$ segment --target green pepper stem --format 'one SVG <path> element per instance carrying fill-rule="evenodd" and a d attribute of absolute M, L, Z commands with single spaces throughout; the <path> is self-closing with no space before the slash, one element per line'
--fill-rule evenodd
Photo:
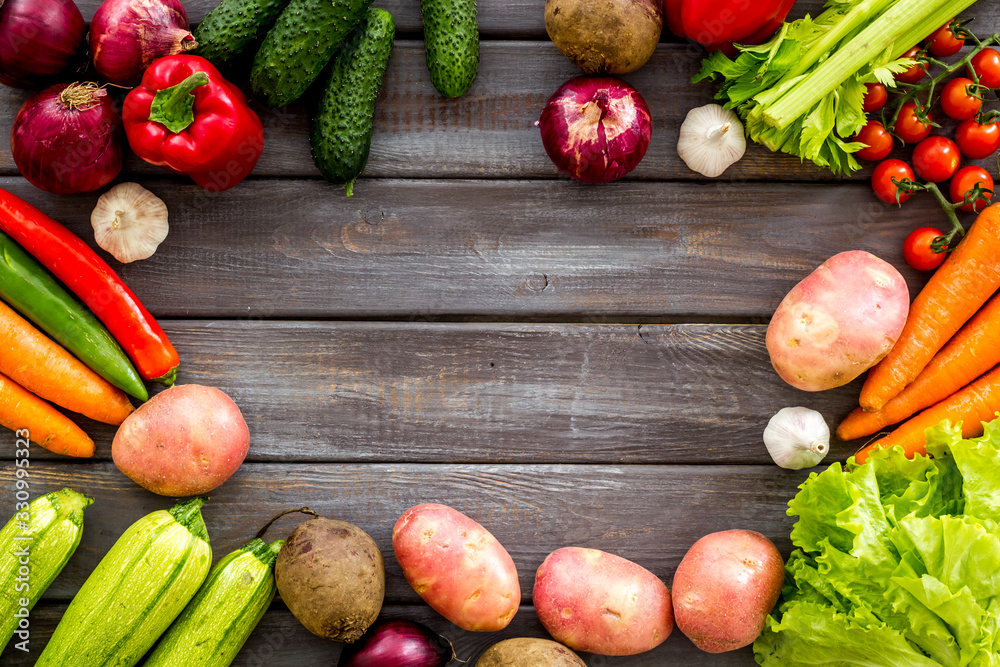
<path fill-rule="evenodd" d="M 179 133 L 185 130 L 195 121 L 194 110 L 195 97 L 192 92 L 199 87 L 204 86 L 210 83 L 208 74 L 199 70 L 177 85 L 160 90 L 156 94 L 152 103 L 149 120 L 160 123 L 173 133 Z"/>

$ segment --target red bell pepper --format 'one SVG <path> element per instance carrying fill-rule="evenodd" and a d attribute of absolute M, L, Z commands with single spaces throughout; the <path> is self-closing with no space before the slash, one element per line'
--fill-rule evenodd
<path fill-rule="evenodd" d="M 794 4 L 796 0 L 664 0 L 664 10 L 671 31 L 678 36 L 690 39 L 713 51 L 722 49 L 731 55 L 736 54 L 732 43 L 749 44 L 761 44 L 775 34 Z"/>
<path fill-rule="evenodd" d="M 264 145 L 264 129 L 259 117 L 250 108 L 244 95 L 237 87 L 225 80 L 216 68 L 204 58 L 190 55 L 173 55 L 156 60 L 146 71 L 140 85 L 129 93 L 124 102 L 123 117 L 127 137 L 133 151 L 145 161 L 191 177 L 199 186 L 212 191 L 223 191 L 235 186 L 251 173 L 261 155 Z"/>

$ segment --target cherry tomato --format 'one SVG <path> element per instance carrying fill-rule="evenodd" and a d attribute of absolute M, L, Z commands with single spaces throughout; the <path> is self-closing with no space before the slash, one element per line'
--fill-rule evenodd
<path fill-rule="evenodd" d="M 958 125 L 955 135 L 955 140 L 962 154 L 971 159 L 982 159 L 993 155 L 1000 147 L 1000 121 L 995 121 L 984 125 L 980 124 L 974 119 L 964 121 Z"/>
<path fill-rule="evenodd" d="M 946 259 L 947 253 L 935 253 L 932 247 L 933 240 L 943 234 L 933 227 L 921 227 L 914 230 L 906 237 L 903 247 L 904 260 L 914 269 L 920 271 L 928 271 L 936 269 Z"/>
<path fill-rule="evenodd" d="M 980 78 L 979 83 L 984 86 L 991 89 L 1000 88 L 1000 52 L 992 48 L 985 48 L 973 57 L 968 68 L 970 77 L 971 78 L 975 72 Z"/>
<path fill-rule="evenodd" d="M 978 166 L 967 166 L 957 172 L 951 182 L 950 187 L 950 193 L 951 201 L 956 204 L 964 200 L 966 195 L 978 184 L 981 189 L 994 190 L 994 181 L 990 174 L 983 168 Z M 976 201 L 959 207 L 962 211 L 971 212 L 979 212 L 986 208 L 989 204 L 977 199 Z M 987 193 L 983 196 L 992 201 L 992 194 Z"/>
<path fill-rule="evenodd" d="M 854 140 L 868 145 L 856 153 L 857 157 L 863 160 L 876 162 L 885 159 L 891 151 L 893 146 L 893 139 L 891 135 L 884 127 L 881 122 L 872 120 L 868 122 L 854 138 Z"/>
<path fill-rule="evenodd" d="M 895 75 L 896 81 L 901 83 L 916 84 L 926 76 L 925 63 L 919 63 L 903 72 Z M 917 59 L 921 53 L 921 49 L 916 46 L 910 49 L 901 56 L 903 58 Z"/>
<path fill-rule="evenodd" d="M 916 112 L 916 103 L 911 101 L 902 105 L 894 126 L 893 130 L 896 135 L 906 143 L 917 143 L 928 137 L 933 127 L 929 124 L 925 124 L 918 119 Z M 926 116 L 928 121 L 932 120 L 929 111 Z"/>
<path fill-rule="evenodd" d="M 959 52 L 965 46 L 965 40 L 956 37 L 952 31 L 951 26 L 954 21 L 954 19 L 947 24 L 938 29 L 928 37 L 925 41 L 926 48 L 934 55 L 940 57 L 949 57 Z"/>
<path fill-rule="evenodd" d="M 882 162 L 875 167 L 872 176 L 872 186 L 875 193 L 882 201 L 891 204 L 896 204 L 898 194 L 898 203 L 902 204 L 912 196 L 910 193 L 901 192 L 893 181 L 914 180 L 914 173 L 910 166 L 901 160 L 895 159 L 890 159 Z"/>
<path fill-rule="evenodd" d="M 975 90 L 973 81 L 967 78 L 959 77 L 948 82 L 944 87 L 941 98 L 941 106 L 946 115 L 955 120 L 965 120 L 973 118 L 980 111 L 983 101 L 971 93 Z"/>
<path fill-rule="evenodd" d="M 886 88 L 880 83 L 875 82 L 866 84 L 866 92 L 864 98 L 864 112 L 869 113 L 882 109 L 887 101 L 888 95 Z"/>
<path fill-rule="evenodd" d="M 952 177 L 960 167 L 961 155 L 957 145 L 951 140 L 943 136 L 935 135 L 921 141 L 913 150 L 912 158 L 914 171 L 922 179 L 935 183 L 944 181 Z"/>

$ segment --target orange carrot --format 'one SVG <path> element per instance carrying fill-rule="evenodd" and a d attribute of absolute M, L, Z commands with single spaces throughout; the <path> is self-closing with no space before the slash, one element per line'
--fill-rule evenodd
<path fill-rule="evenodd" d="M 855 459 L 858 463 L 864 463 L 870 453 L 877 449 L 901 445 L 908 457 L 926 453 L 925 430 L 947 419 L 954 423 L 961 423 L 963 439 L 983 435 L 984 430 L 982 422 L 994 419 L 1000 409 L 1000 368 L 996 368 L 963 389 L 922 412 L 900 426 L 896 431 L 870 444 L 856 454 Z"/>
<path fill-rule="evenodd" d="M 980 214 L 966 235 L 933 276 L 911 305 L 907 321 L 895 345 L 886 357 L 872 369 L 862 389 L 860 403 L 865 410 L 880 410 L 918 376 L 936 354 L 1000 287 L 1000 206 L 990 206 Z"/>
<path fill-rule="evenodd" d="M 112 385 L 56 343 L 40 332 L 4 303 L 0 302 L 0 371 L 29 391 L 53 403 L 101 422 L 119 426 L 134 409 L 126 394 Z"/>
<path fill-rule="evenodd" d="M 55 453 L 79 457 L 92 457 L 96 449 L 93 440 L 72 421 L 57 410 L 4 375 L 0 374 L 0 424 L 15 431 L 23 429 L 28 431 L 30 440 Z"/>
<path fill-rule="evenodd" d="M 843 440 L 852 440 L 873 434 L 888 425 L 897 423 L 951 395 L 1000 363 L 1000 296 L 996 296 L 987 303 L 937 354 L 914 381 L 880 410 L 871 412 L 856 408 L 837 428 L 837 437 Z"/>

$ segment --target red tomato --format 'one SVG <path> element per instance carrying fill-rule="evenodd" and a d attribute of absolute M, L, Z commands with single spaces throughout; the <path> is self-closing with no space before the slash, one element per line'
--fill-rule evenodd
<path fill-rule="evenodd" d="M 884 127 L 881 122 L 872 120 L 868 122 L 853 139 L 869 146 L 860 150 L 856 154 L 860 159 L 873 162 L 885 159 L 891 151 L 893 146 L 893 139 L 891 135 Z"/>
<path fill-rule="evenodd" d="M 961 155 L 957 145 L 951 140 L 943 136 L 937 135 L 923 140 L 914 148 L 912 158 L 914 171 L 922 179 L 935 183 L 944 181 L 952 177 L 958 170 L 961 160 Z"/>
<path fill-rule="evenodd" d="M 984 125 L 980 124 L 974 119 L 964 121 L 958 125 L 955 135 L 956 142 L 962 154 L 971 159 L 982 159 L 993 155 L 1000 147 L 1000 121 L 995 121 Z"/>
<path fill-rule="evenodd" d="M 895 75 L 896 82 L 915 84 L 926 76 L 925 63 L 919 63 L 903 72 Z M 900 57 L 905 58 L 917 59 L 921 52 L 920 47 L 914 46 L 906 52 Z"/>
<path fill-rule="evenodd" d="M 880 83 L 875 82 L 866 84 L 866 92 L 864 98 L 864 112 L 869 113 L 882 109 L 887 101 L 888 95 L 886 88 Z"/>
<path fill-rule="evenodd" d="M 957 172 L 951 182 L 950 187 L 950 193 L 951 201 L 956 204 L 963 201 L 968 193 L 974 189 L 977 184 L 983 189 L 992 191 L 994 187 L 994 181 L 990 174 L 983 168 L 978 166 L 967 166 Z M 976 201 L 959 207 L 962 211 L 971 212 L 979 212 L 986 208 L 989 204 L 977 199 Z M 992 194 L 987 193 L 983 196 L 992 201 Z"/>
<path fill-rule="evenodd" d="M 882 162 L 875 167 L 872 176 L 872 186 L 875 193 L 882 201 L 891 204 L 896 204 L 898 195 L 898 203 L 902 204 L 913 195 L 906 192 L 901 192 L 893 181 L 914 180 L 914 173 L 910 166 L 901 160 L 895 159 L 890 159 Z"/>
<path fill-rule="evenodd" d="M 934 55 L 940 57 L 949 57 L 959 52 L 965 46 L 965 40 L 961 38 L 957 38 L 952 31 L 951 26 L 954 21 L 954 19 L 930 35 L 925 41 L 926 48 Z"/>
<path fill-rule="evenodd" d="M 928 137 L 932 129 L 932 125 L 921 122 L 916 113 L 916 103 L 911 101 L 902 105 L 892 132 L 906 143 L 917 143 Z M 932 120 L 930 112 L 925 115 L 928 121 Z"/>
<path fill-rule="evenodd" d="M 980 78 L 979 83 L 984 86 L 991 89 L 1000 88 L 1000 52 L 992 48 L 985 48 L 973 57 L 968 68 L 970 77 L 971 78 L 975 72 Z"/>
<path fill-rule="evenodd" d="M 936 269 L 946 259 L 947 253 L 935 253 L 931 246 L 935 238 L 942 236 L 940 231 L 932 227 L 920 227 L 911 232 L 905 239 L 903 247 L 904 260 L 913 268 L 920 271 L 928 271 Z"/>
<path fill-rule="evenodd" d="M 941 106 L 946 115 L 956 120 L 966 120 L 975 117 L 982 107 L 982 100 L 974 95 L 975 90 L 974 83 L 971 79 L 960 77 L 948 82 L 944 87 L 941 98 Z"/>

